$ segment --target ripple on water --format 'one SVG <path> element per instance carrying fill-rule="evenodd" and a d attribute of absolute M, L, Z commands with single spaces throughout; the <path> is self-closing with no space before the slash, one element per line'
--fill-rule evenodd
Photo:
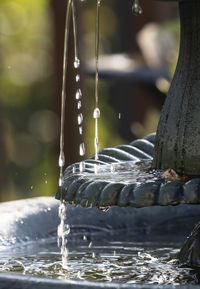
<path fill-rule="evenodd" d="M 5 255 L 2 251 L 0 258 L 0 272 L 16 272 L 24 274 L 48 277 L 53 278 L 109 282 L 134 283 L 165 284 L 199 284 L 199 278 L 198 273 L 191 269 L 181 268 L 177 267 L 176 255 L 178 251 L 177 247 L 158 247 L 152 246 L 144 247 L 129 243 L 121 243 L 116 246 L 113 243 L 108 246 L 93 246 L 89 248 L 85 246 L 69 250 L 68 261 L 68 265 L 67 269 L 62 269 L 62 263 L 60 254 L 55 245 L 55 249 L 48 251 L 47 247 L 44 252 L 41 247 L 38 252 L 34 251 L 34 254 L 30 254 L 27 249 L 22 255 L 23 250 L 14 256 L 15 258 L 10 254 Z"/>

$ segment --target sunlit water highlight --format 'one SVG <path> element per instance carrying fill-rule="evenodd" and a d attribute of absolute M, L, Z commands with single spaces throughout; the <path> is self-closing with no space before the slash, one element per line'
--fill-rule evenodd
<path fill-rule="evenodd" d="M 178 268 L 176 259 L 175 258 L 178 251 L 177 245 L 172 245 L 168 246 L 160 244 L 138 244 L 127 242 L 112 242 L 105 246 L 99 246 L 91 245 L 87 238 L 83 239 L 84 246 L 79 246 L 78 248 L 68 249 L 68 254 L 67 265 L 64 269 L 62 265 L 61 257 L 54 240 L 50 243 L 46 242 L 38 243 L 33 247 L 23 247 L 16 249 L 12 253 L 8 251 L 0 252 L 0 272 L 15 272 L 30 275 L 42 276 L 52 278 L 80 280 L 88 280 L 108 282 L 137 283 L 162 284 L 195 284 L 199 283 L 198 273 L 191 269 Z"/>
<path fill-rule="evenodd" d="M 142 160 L 140 161 L 130 161 L 114 163 L 103 165 L 95 164 L 93 168 L 90 168 L 91 172 L 84 170 L 80 171 L 79 167 L 75 166 L 76 165 L 72 166 L 72 174 L 81 174 L 83 178 L 93 181 L 99 180 L 97 181 L 119 182 L 128 184 L 131 183 L 141 183 L 147 181 L 154 181 L 159 180 L 162 173 L 162 171 L 151 170 L 152 160 Z"/>

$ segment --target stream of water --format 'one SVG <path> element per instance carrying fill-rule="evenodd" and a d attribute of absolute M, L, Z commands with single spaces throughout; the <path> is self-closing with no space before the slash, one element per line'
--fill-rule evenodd
<path fill-rule="evenodd" d="M 82 138 L 83 130 L 83 115 L 81 111 L 82 105 L 82 93 L 81 89 L 79 85 L 80 81 L 80 76 L 79 72 L 80 66 L 80 60 L 78 56 L 77 33 L 77 27 L 76 6 L 74 0 L 70 0 L 67 2 L 66 17 L 65 30 L 64 45 L 63 68 L 63 79 L 62 83 L 61 104 L 61 119 L 60 142 L 59 166 L 60 168 L 59 185 L 61 188 L 63 181 L 63 170 L 65 165 L 64 142 L 64 131 L 66 103 L 66 95 L 67 73 L 68 56 L 69 40 L 70 20 L 72 15 L 73 28 L 74 44 L 74 68 L 76 72 L 75 77 L 75 81 L 77 84 L 77 89 L 75 95 L 75 99 L 77 102 L 78 115 L 77 119 L 79 132 L 80 137 Z M 95 81 L 95 108 L 93 113 L 93 117 L 95 120 L 95 136 L 94 141 L 95 155 L 95 159 L 98 159 L 99 144 L 98 127 L 98 120 L 100 116 L 100 110 L 98 106 L 98 97 L 99 75 L 98 71 L 99 59 L 99 48 L 100 40 L 99 42 L 100 30 L 100 10 L 101 0 L 97 0 L 96 7 L 96 18 L 95 41 L 95 62 L 96 66 Z M 59 214 L 61 222 L 58 228 L 58 245 L 61 249 L 62 261 L 63 268 L 66 268 L 66 262 L 68 254 L 66 249 L 67 237 L 69 229 L 65 223 L 66 221 L 66 207 L 63 201 L 59 208 Z M 85 153 L 85 145 L 83 139 L 79 146 L 79 155 L 84 157 Z M 80 162 L 79 171 L 82 172 L 84 171 L 84 162 Z"/>
<path fill-rule="evenodd" d="M 95 79 L 95 108 L 93 113 L 93 117 L 95 120 L 95 136 L 94 140 L 95 154 L 95 159 L 98 160 L 99 142 L 98 120 L 100 117 L 100 110 L 98 106 L 99 100 L 99 96 L 98 92 L 99 86 L 99 56 L 100 36 L 100 12 L 101 0 L 97 0 L 96 9 L 96 21 L 95 40 L 95 62 L 96 66 Z"/>

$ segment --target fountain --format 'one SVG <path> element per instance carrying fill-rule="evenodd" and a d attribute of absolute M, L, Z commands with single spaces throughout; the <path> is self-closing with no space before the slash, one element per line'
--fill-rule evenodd
<path fill-rule="evenodd" d="M 154 257 L 149 257 L 148 248 L 144 249 L 132 248 L 133 243 L 142 245 L 154 244 L 150 252 L 163 250 L 158 246 L 163 243 L 168 246 L 175 241 L 176 247 L 184 240 L 191 230 L 192 226 L 199 221 L 199 187 L 200 183 L 198 161 L 198 113 L 197 109 L 198 77 L 198 29 L 200 6 L 199 0 L 179 0 L 181 23 L 181 44 L 179 60 L 174 78 L 161 117 L 157 133 L 149 135 L 143 139 L 134 141 L 128 145 L 121 145 L 115 148 L 108 148 L 98 151 L 98 120 L 99 116 L 98 105 L 98 91 L 96 87 L 95 124 L 95 155 L 83 162 L 74 164 L 68 167 L 63 174 L 64 161 L 63 148 L 63 134 L 61 134 L 59 163 L 60 169 L 59 189 L 56 198 L 62 200 L 62 206 L 68 204 L 67 210 L 59 210 L 62 217 L 60 227 L 61 235 L 71 230 L 66 241 L 64 234 L 62 241 L 65 246 L 67 240 L 69 247 L 86 242 L 90 250 L 93 242 L 102 246 L 112 243 L 113 256 L 109 255 L 110 259 L 114 258 L 121 243 L 120 250 L 129 251 L 133 258 L 136 250 L 140 262 L 131 263 L 136 269 L 145 258 L 158 261 L 159 253 Z M 11 204 L 2 204 L 3 208 L 0 212 L 1 220 L 11 216 L 0 230 L 0 237 L 1 245 L 6 249 L 14 243 L 15 249 L 8 250 L 8 254 L 21 255 L 21 244 L 25 241 L 31 244 L 31 252 L 37 252 L 37 246 L 42 247 L 43 253 L 48 251 L 47 243 L 51 243 L 51 238 L 59 223 L 56 213 L 60 202 L 47 197 L 25 201 L 18 201 Z M 197 288 L 192 285 L 155 285 L 160 283 L 158 279 L 150 279 L 151 284 L 147 285 L 139 279 L 141 284 L 129 284 L 60 280 L 0 273 L 0 288 L 123 288 L 150 288 Z M 199 246 L 198 241 L 198 225 L 182 249 L 179 258 L 182 263 L 189 265 L 198 265 Z M 134 1 L 133 12 L 140 15 L 142 10 L 137 0 Z M 98 56 L 96 62 L 96 85 L 98 85 Z M 69 0 L 68 8 L 72 7 L 72 15 L 74 12 L 73 1 Z M 61 130 L 64 134 L 64 119 L 62 116 L 61 125 Z M 97 17 L 99 10 L 100 1 L 97 1 Z M 70 10 L 67 10 L 67 21 L 69 21 Z M 67 253 L 62 246 L 64 258 Z M 16 267 L 23 263 L 19 259 Z M 123 261 L 116 269 L 124 266 Z M 164 259 L 163 268 L 168 260 Z M 158 271 L 158 262 L 154 269 Z M 18 209 L 13 213 L 13 206 Z M 65 217 L 67 224 L 63 224 Z M 66 40 L 68 35 L 66 30 Z"/>
<path fill-rule="evenodd" d="M 141 140 L 134 141 L 129 145 L 122 145 L 115 148 L 107 148 L 100 151 L 88 159 L 84 163 L 84 171 L 79 171 L 79 164 L 74 164 L 66 169 L 64 175 L 64 181 L 57 194 L 57 198 L 67 203 L 84 207 L 96 207 L 105 210 L 113 206 L 126 207 L 130 206 L 137 208 L 149 206 L 162 206 L 184 204 L 197 204 L 200 202 L 199 195 L 200 176 L 199 157 L 199 99 L 198 95 L 199 91 L 199 76 L 198 78 L 199 68 L 198 58 L 199 52 L 199 32 L 198 27 L 199 21 L 200 3 L 196 0 L 179 0 L 179 6 L 181 29 L 181 35 L 180 52 L 177 66 L 169 92 L 162 111 L 158 129 L 156 134 L 152 134 Z M 137 0 L 133 6 L 133 12 L 140 15 L 142 11 Z M 183 263 L 188 264 L 199 263 L 198 260 L 191 262 L 189 255 Z M 181 256 L 179 260 L 184 260 Z"/>

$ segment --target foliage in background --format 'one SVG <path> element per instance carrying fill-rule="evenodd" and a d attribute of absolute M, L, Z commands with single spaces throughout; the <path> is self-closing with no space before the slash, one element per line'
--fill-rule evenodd
<path fill-rule="evenodd" d="M 1 200 L 7 200 L 40 195 L 49 195 L 54 194 L 57 186 L 55 161 L 54 148 L 58 133 L 58 118 L 53 109 L 51 76 L 52 74 L 52 63 L 51 51 L 52 47 L 51 26 L 49 11 L 49 0 L 43 0 L 37 1 L 33 0 L 0 0 L 0 64 L 0 103 L 2 128 L 1 136 L 4 140 L 5 148 L 5 160 L 4 167 L 6 178 L 2 185 Z"/>
<path fill-rule="evenodd" d="M 57 189 L 58 173 L 57 156 L 54 148 L 59 146 L 59 119 L 55 111 L 55 98 L 52 77 L 52 51 L 53 43 L 52 22 L 50 10 L 50 0 L 0 0 L 0 109 L 1 113 L 0 124 L 0 139 L 3 139 L 5 149 L 4 158 L 1 157 L 0 169 L 5 171 L 5 179 L 1 186 L 0 200 L 9 200 L 42 195 L 54 195 Z M 101 110 L 100 127 L 100 148 L 117 145 L 126 142 L 118 133 L 118 126 L 120 121 L 118 116 L 119 112 L 114 110 L 109 103 L 110 88 L 113 84 L 106 81 L 100 81 L 99 98 L 99 106 Z M 115 10 L 116 0 L 102 1 L 103 5 L 101 11 L 101 54 L 121 52 L 121 41 L 119 36 L 120 25 L 125 19 L 119 19 L 120 12 Z M 81 4 L 82 10 L 77 13 L 81 18 L 80 36 L 78 40 L 84 61 L 90 60 L 94 56 L 95 0 L 88 0 Z M 84 116 L 85 137 L 87 157 L 94 153 L 94 122 L 92 115 L 95 104 L 94 91 L 94 78 L 88 78 L 84 75 L 83 88 Z M 154 130 L 157 124 L 159 112 L 153 110 L 145 119 L 140 137 Z M 162 27 L 177 33 L 177 22 Z M 175 60 L 169 64 L 174 67 Z M 0 148 L 0 154 L 3 154 L 3 148 Z"/>

